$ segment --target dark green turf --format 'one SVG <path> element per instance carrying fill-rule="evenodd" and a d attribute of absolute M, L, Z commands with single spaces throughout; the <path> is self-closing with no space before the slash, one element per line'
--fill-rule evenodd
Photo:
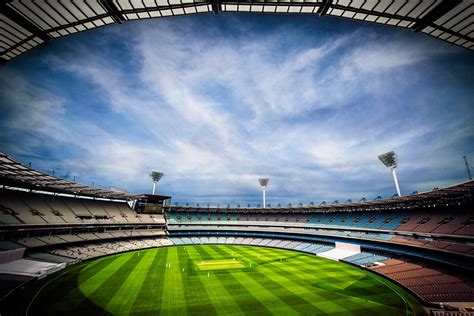
<path fill-rule="evenodd" d="M 185 246 L 161 248 L 133 252 L 106 257 L 75 266 L 44 281 L 29 308 L 29 315 L 99 315 L 103 314 L 170 315 L 268 315 L 272 314 L 285 315 L 301 314 L 306 315 L 328 314 L 339 315 L 406 315 L 422 314 L 422 309 L 418 302 L 403 289 L 372 273 L 349 265 L 298 252 L 258 247 L 225 245 L 207 245 L 203 246 Z M 198 268 L 203 261 L 208 264 L 205 269 Z"/>

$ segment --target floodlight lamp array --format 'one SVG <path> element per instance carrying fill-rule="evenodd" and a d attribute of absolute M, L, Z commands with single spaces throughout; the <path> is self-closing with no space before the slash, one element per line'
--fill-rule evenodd
<path fill-rule="evenodd" d="M 394 169 L 397 167 L 397 155 L 394 151 L 390 151 L 390 152 L 385 153 L 378 156 L 378 158 L 387 168 Z"/>
<path fill-rule="evenodd" d="M 152 178 L 153 182 L 158 182 L 163 176 L 165 174 L 160 172 L 154 171 L 152 173 L 151 171 L 150 177 Z"/>
<path fill-rule="evenodd" d="M 260 185 L 262 188 L 266 188 L 268 185 L 269 179 L 267 178 L 260 178 L 259 181 Z"/>

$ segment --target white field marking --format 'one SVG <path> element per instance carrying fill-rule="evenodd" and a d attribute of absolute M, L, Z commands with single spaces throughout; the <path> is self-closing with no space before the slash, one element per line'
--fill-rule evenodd
<path fill-rule="evenodd" d="M 377 278 L 372 278 L 379 282 L 390 288 L 392 290 L 404 301 L 406 306 L 405 305 L 406 314 L 407 316 L 409 315 L 408 306 L 409 305 L 408 303 L 402 295 L 400 295 L 400 293 L 388 283 L 386 283 L 382 281 Z"/>
<path fill-rule="evenodd" d="M 200 266 L 213 265 L 232 264 L 240 264 L 240 262 L 228 261 L 221 261 L 217 262 L 205 262 L 199 263 L 196 265 Z"/>
<path fill-rule="evenodd" d="M 70 269 L 68 269 L 65 272 L 66 269 L 63 269 L 60 274 L 57 275 L 57 276 L 46 283 L 38 290 L 28 305 L 25 315 L 27 316 L 29 312 L 29 310 L 33 302 L 44 288 L 54 281 L 67 272 L 73 271 L 77 269 L 77 268 L 84 267 L 84 266 L 79 264 L 79 265 Z"/>

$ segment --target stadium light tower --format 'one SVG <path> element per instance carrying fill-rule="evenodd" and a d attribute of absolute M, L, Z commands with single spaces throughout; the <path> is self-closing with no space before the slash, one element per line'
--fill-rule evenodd
<path fill-rule="evenodd" d="M 268 185 L 269 179 L 267 178 L 260 178 L 259 181 L 260 185 L 262 189 L 263 195 L 263 208 L 265 208 L 266 202 L 265 192 Z"/>
<path fill-rule="evenodd" d="M 153 184 L 153 188 L 152 192 L 153 196 L 155 194 L 156 184 L 161 179 L 164 174 L 160 172 L 154 171 L 152 171 L 150 175 L 151 179 L 152 177 Z"/>
<path fill-rule="evenodd" d="M 466 156 L 463 156 L 463 157 L 465 164 L 469 180 L 472 180 L 471 172 L 470 171 L 470 167 Z"/>
<path fill-rule="evenodd" d="M 396 188 L 398 196 L 401 196 L 398 180 L 397 178 L 395 169 L 397 168 L 397 155 L 394 151 L 390 151 L 390 152 L 385 153 L 378 156 L 378 159 L 388 168 L 390 168 L 392 173 Z"/>

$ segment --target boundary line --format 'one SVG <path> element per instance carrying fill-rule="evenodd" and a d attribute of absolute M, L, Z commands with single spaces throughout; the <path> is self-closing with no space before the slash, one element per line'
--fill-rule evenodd
<path fill-rule="evenodd" d="M 413 311 L 413 310 L 411 307 L 411 306 L 401 294 L 394 288 L 389 284 L 383 281 L 378 279 L 379 278 L 374 278 L 372 275 L 371 277 L 380 283 L 388 287 L 393 291 L 405 302 L 405 306 L 406 314 L 407 316 L 410 315 L 409 311 L 408 306 L 410 306 L 410 310 Z"/>
<path fill-rule="evenodd" d="M 49 284 L 57 279 L 67 272 L 73 271 L 81 267 L 82 267 L 82 265 L 78 265 L 71 269 L 65 269 L 61 270 L 61 273 L 57 275 L 57 276 L 50 280 L 41 287 L 35 294 L 29 303 L 25 312 L 25 315 L 27 316 L 29 312 L 29 310 L 34 301 L 37 297 Z"/>

